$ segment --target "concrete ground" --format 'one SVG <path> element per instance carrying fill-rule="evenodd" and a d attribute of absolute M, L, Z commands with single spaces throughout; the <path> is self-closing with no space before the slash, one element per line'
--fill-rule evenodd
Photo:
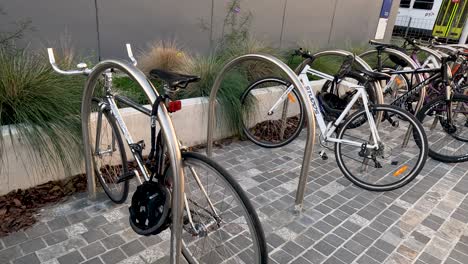
<path fill-rule="evenodd" d="M 263 149 L 247 141 L 233 143 L 220 149 L 216 149 L 214 158 L 236 178 L 250 197 L 261 219 L 269 246 L 270 263 L 406 263 L 427 264 L 444 263 L 451 264 L 468 262 L 468 163 L 454 164 L 445 164 L 429 159 L 422 173 L 410 184 L 398 190 L 383 193 L 369 192 L 352 185 L 341 173 L 337 167 L 332 152 L 326 162 L 314 154 L 308 181 L 303 213 L 297 216 L 292 212 L 305 142 L 303 135 L 289 145 L 278 149 Z M 31 228 L 0 239 L 0 264 L 13 263 L 55 263 L 67 264 L 78 263 L 152 263 L 169 253 L 164 250 L 162 245 L 167 244 L 170 234 L 167 230 L 158 236 L 142 237 L 131 231 L 128 222 L 128 205 L 114 205 L 102 193 L 96 201 L 89 201 L 85 194 L 79 194 L 58 205 L 45 208 L 41 211 L 40 221 Z"/>

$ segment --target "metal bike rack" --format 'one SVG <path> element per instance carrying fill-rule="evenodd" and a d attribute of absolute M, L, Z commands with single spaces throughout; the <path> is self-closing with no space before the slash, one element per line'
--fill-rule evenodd
<path fill-rule="evenodd" d="M 388 54 L 394 55 L 402 59 L 413 69 L 418 69 L 419 65 L 414 62 L 409 56 L 402 52 L 394 49 L 388 48 L 387 48 L 383 51 Z M 416 106 L 416 112 L 418 112 L 421 108 L 424 102 L 424 100 L 426 93 L 426 86 L 421 89 L 419 101 Z M 370 50 L 363 53 L 358 56 L 361 57 L 361 58 L 370 54 L 377 53 L 377 50 L 373 49 L 375 50 Z M 425 80 L 424 79 L 423 75 L 419 74 L 415 74 L 415 76 L 417 80 L 417 82 L 421 82 Z"/>
<path fill-rule="evenodd" d="M 439 50 L 440 52 L 447 53 L 457 53 L 459 48 L 461 48 L 460 46 L 456 46 L 440 45 L 436 45 L 432 48 Z"/>
<path fill-rule="evenodd" d="M 117 69 L 125 73 L 135 81 L 143 90 L 150 101 L 154 103 L 158 95 L 157 91 L 142 72 L 134 66 L 125 62 L 116 60 L 106 60 L 99 63 L 91 70 L 85 85 L 82 100 L 81 113 L 83 138 L 86 170 L 88 185 L 88 193 L 91 199 L 96 197 L 96 187 L 94 173 L 94 165 L 91 158 L 90 133 L 88 126 L 90 121 L 91 105 L 92 96 L 99 77 L 107 70 L 112 68 Z M 172 223 L 170 247 L 170 263 L 174 264 L 179 263 L 179 259 L 182 248 L 181 238 L 182 228 L 184 183 L 184 173 L 182 169 L 182 161 L 176 134 L 169 115 L 165 107 L 158 108 L 158 120 L 161 127 L 169 156 L 172 171 L 174 172 L 174 186 L 172 196 Z"/>
<path fill-rule="evenodd" d="M 320 57 L 327 56 L 342 56 L 344 57 L 349 56 L 353 56 L 355 55 L 351 52 L 344 50 L 327 50 L 325 51 L 318 52 L 312 55 L 315 59 Z M 379 82 L 374 82 L 374 86 L 376 89 L 377 100 L 379 103 L 383 103 L 383 95 L 381 86 Z M 369 71 L 373 71 L 373 70 L 363 59 L 356 55 L 355 60 L 355 61 L 358 65 L 364 69 Z M 296 74 L 297 73 L 301 72 L 304 66 L 311 63 L 311 59 L 305 59 L 295 70 Z"/>
<path fill-rule="evenodd" d="M 295 72 L 280 60 L 270 55 L 262 54 L 248 54 L 236 58 L 226 63 L 216 78 L 211 90 L 209 102 L 207 141 L 207 155 L 211 157 L 213 150 L 213 137 L 215 126 L 215 112 L 217 92 L 226 73 L 236 66 L 244 62 L 255 60 L 273 64 L 279 69 L 286 73 L 287 77 L 298 90 L 305 107 L 307 121 L 307 137 L 303 160 L 296 194 L 295 207 L 296 212 L 301 211 L 302 210 L 303 202 L 307 180 L 307 176 L 309 169 L 313 147 L 315 140 L 315 120 L 313 112 L 313 108 L 306 91 Z"/>

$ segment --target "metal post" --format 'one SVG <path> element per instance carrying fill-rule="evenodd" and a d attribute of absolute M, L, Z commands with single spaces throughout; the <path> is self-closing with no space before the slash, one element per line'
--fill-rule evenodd
<path fill-rule="evenodd" d="M 144 74 L 133 65 L 117 60 L 107 60 L 99 63 L 93 68 L 86 82 L 84 89 L 81 108 L 82 128 L 86 170 L 88 182 L 88 190 L 91 198 L 95 197 L 95 179 L 93 171 L 93 165 L 91 157 L 91 151 L 89 130 L 89 126 L 91 107 L 91 99 L 96 85 L 101 75 L 107 70 L 113 68 L 121 71 L 131 77 L 143 90 L 149 100 L 153 103 L 158 95 L 153 85 L 149 82 Z M 171 168 L 174 173 L 172 199 L 172 223 L 170 247 L 170 264 L 178 264 L 182 247 L 181 239 L 182 231 L 182 219 L 184 204 L 184 174 L 182 167 L 181 155 L 175 131 L 168 113 L 165 107 L 160 107 L 158 111 L 158 120 L 161 127 L 169 156 Z"/>
<path fill-rule="evenodd" d="M 226 73 L 231 69 L 245 61 L 254 60 L 270 63 L 274 65 L 285 73 L 290 81 L 298 90 L 305 107 L 307 122 L 307 137 L 303 160 L 296 195 L 295 208 L 296 212 L 301 211 L 303 206 L 303 201 L 305 189 L 307 181 L 307 176 L 309 169 L 313 147 L 315 140 L 315 118 L 314 118 L 312 105 L 303 86 L 298 77 L 288 66 L 278 59 L 270 55 L 262 54 L 248 54 L 236 58 L 224 65 L 224 66 L 216 78 L 210 93 L 208 115 L 207 148 L 207 155 L 211 157 L 213 150 L 213 138 L 215 126 L 215 110 L 217 93 L 220 87 L 222 81 Z"/>
<path fill-rule="evenodd" d="M 333 12 L 330 28 L 329 33 L 327 45 L 330 45 L 332 32 L 333 32 L 334 25 L 336 13 L 336 11 L 338 0 L 335 0 Z"/>
<path fill-rule="evenodd" d="M 285 2 L 284 1 L 283 13 L 281 29 L 280 36 L 280 48 L 282 47 L 282 43 L 283 39 L 284 29 L 286 14 L 287 4 L 288 0 L 284 0 Z"/>
<path fill-rule="evenodd" d="M 404 37 L 406 38 L 407 37 L 410 26 L 411 25 L 412 17 L 409 17 L 409 19 L 405 32 Z"/>
<path fill-rule="evenodd" d="M 101 48 L 100 33 L 99 12 L 97 0 L 94 0 L 95 8 L 95 18 L 96 24 L 97 42 L 97 47 L 98 61 L 101 61 Z"/>

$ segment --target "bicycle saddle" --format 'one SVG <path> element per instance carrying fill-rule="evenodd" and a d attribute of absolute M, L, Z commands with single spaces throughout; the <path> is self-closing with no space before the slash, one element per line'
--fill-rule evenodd
<path fill-rule="evenodd" d="M 164 81 L 172 88 L 186 88 L 189 83 L 196 82 L 200 80 L 200 77 L 197 76 L 187 75 L 177 73 L 169 72 L 158 69 L 152 69 L 149 74 L 152 78 L 156 78 L 160 79 Z"/>
<path fill-rule="evenodd" d="M 360 72 L 365 76 L 370 78 L 374 80 L 387 80 L 391 78 L 391 76 L 387 74 L 380 72 L 364 70 L 365 69 L 361 69 Z"/>
<path fill-rule="evenodd" d="M 376 46 L 376 49 L 381 49 L 390 48 L 400 50 L 402 50 L 402 48 L 397 46 L 393 44 L 380 42 L 374 40 L 370 40 L 369 43 L 370 44 Z"/>

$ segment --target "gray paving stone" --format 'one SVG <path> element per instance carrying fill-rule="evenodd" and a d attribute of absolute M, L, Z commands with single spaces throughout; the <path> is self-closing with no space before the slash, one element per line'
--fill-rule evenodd
<path fill-rule="evenodd" d="M 0 251 L 0 263 L 7 263 L 12 260 L 16 259 L 22 256 L 22 253 L 19 246 L 12 246 L 14 247 L 7 248 L 3 250 Z"/>
<path fill-rule="evenodd" d="M 103 225 L 108 223 L 108 222 L 104 216 L 100 215 L 98 215 L 84 222 L 84 224 L 87 228 L 91 230 L 91 229 L 95 229 Z"/>
<path fill-rule="evenodd" d="M 93 242 L 101 239 L 106 237 L 106 235 L 103 231 L 99 230 L 93 230 L 86 232 L 80 235 L 89 243 L 91 243 Z"/>
<path fill-rule="evenodd" d="M 136 254 L 144 250 L 145 248 L 142 243 L 138 240 L 134 240 L 121 246 L 121 248 L 123 251 L 127 256 L 131 256 Z"/>
<path fill-rule="evenodd" d="M 468 252 L 462 252 L 457 250 L 454 250 L 450 253 L 449 257 L 450 257 L 462 263 L 468 262 Z"/>
<path fill-rule="evenodd" d="M 84 221 L 90 218 L 89 214 L 85 211 L 79 211 L 79 212 L 68 215 L 67 218 L 71 224 L 76 224 L 76 223 Z"/>
<path fill-rule="evenodd" d="M 332 256 L 329 258 L 324 262 L 322 263 L 327 264 L 345 264 L 345 262 L 343 262 L 334 256 Z"/>
<path fill-rule="evenodd" d="M 427 263 L 433 264 L 437 264 L 442 262 L 441 260 L 427 253 L 423 252 L 418 259 L 423 261 Z"/>
<path fill-rule="evenodd" d="M 312 248 L 310 249 L 304 253 L 303 257 L 309 262 L 307 263 L 321 263 L 325 258 L 325 256 L 321 253 Z"/>
<path fill-rule="evenodd" d="M 382 251 L 374 246 L 372 247 L 370 247 L 366 252 L 366 254 L 373 258 L 381 263 L 385 262 L 384 261 L 388 256 L 388 254 Z"/>
<path fill-rule="evenodd" d="M 138 239 L 147 247 L 149 247 L 156 244 L 160 243 L 163 240 L 158 236 L 142 236 Z"/>
<path fill-rule="evenodd" d="M 115 234 L 101 240 L 102 244 L 108 249 L 111 249 L 119 246 L 125 243 L 125 242 L 121 236 L 116 234 Z"/>
<path fill-rule="evenodd" d="M 66 240 L 67 238 L 68 240 L 68 233 L 64 230 L 61 230 L 54 232 L 47 235 L 43 237 L 48 246 L 54 245 L 61 242 Z"/>
<path fill-rule="evenodd" d="M 96 258 L 91 259 L 82 263 L 83 264 L 104 264 L 100 258 L 96 257 Z"/>
<path fill-rule="evenodd" d="M 28 239 L 25 233 L 21 231 L 20 231 L 9 235 L 3 238 L 3 242 L 7 248 L 14 245 L 18 244 L 27 240 Z"/>
<path fill-rule="evenodd" d="M 292 260 L 293 260 L 294 257 L 290 255 L 290 254 L 283 250 L 278 250 L 272 254 L 271 257 L 271 258 L 279 263 L 286 263 Z"/>
<path fill-rule="evenodd" d="M 60 216 L 48 222 L 47 223 L 47 224 L 52 231 L 53 231 L 64 228 L 70 225 L 70 223 L 66 217 Z"/>
<path fill-rule="evenodd" d="M 321 253 L 326 256 L 330 256 L 330 255 L 335 249 L 335 247 L 324 241 L 321 241 L 319 242 L 313 246 L 313 248 Z"/>
<path fill-rule="evenodd" d="M 117 248 L 115 249 L 114 249 L 105 253 L 106 254 L 101 255 L 102 260 L 107 264 L 111 264 L 116 263 L 125 259 L 126 257 L 124 253 L 118 248 Z"/>
<path fill-rule="evenodd" d="M 60 257 L 57 259 L 60 264 L 76 264 L 81 262 L 84 260 L 80 253 L 77 251 L 73 251 L 61 257 Z"/>
<path fill-rule="evenodd" d="M 13 264 L 39 264 L 40 262 L 35 253 L 32 253 L 17 259 L 13 261 Z"/>
<path fill-rule="evenodd" d="M 45 223 L 39 223 L 24 231 L 29 238 L 35 238 L 44 235 L 48 234 L 51 231 Z"/>
<path fill-rule="evenodd" d="M 81 252 L 83 256 L 87 259 L 93 258 L 94 257 L 105 252 L 106 252 L 106 250 L 99 241 L 92 243 L 80 249 Z"/>
<path fill-rule="evenodd" d="M 42 238 L 35 238 L 37 239 L 30 240 L 19 245 L 24 253 L 27 254 L 33 252 L 34 252 L 43 248 L 47 246 L 46 245 Z"/>

